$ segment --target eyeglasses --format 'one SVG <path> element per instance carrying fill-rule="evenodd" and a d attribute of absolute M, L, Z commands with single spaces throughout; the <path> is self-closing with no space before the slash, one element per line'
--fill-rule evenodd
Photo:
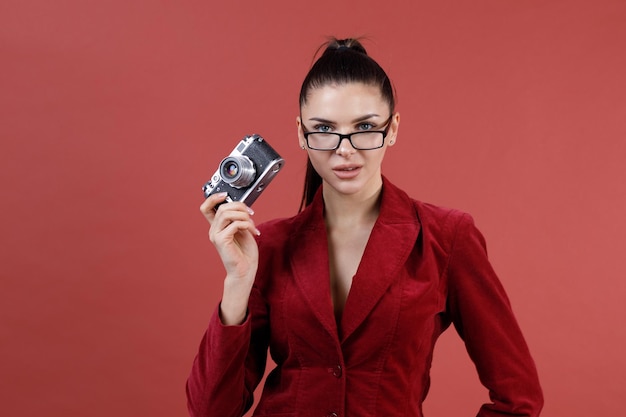
<path fill-rule="evenodd" d="M 313 150 L 331 151 L 339 148 L 343 139 L 347 139 L 355 150 L 369 150 L 381 148 L 384 144 L 384 140 L 390 127 L 390 123 L 392 116 L 390 116 L 385 123 L 388 126 L 382 131 L 359 131 L 347 134 L 336 133 L 332 132 L 311 132 L 305 131 L 303 134 L 308 147 Z M 303 129 L 306 129 L 303 124 Z"/>

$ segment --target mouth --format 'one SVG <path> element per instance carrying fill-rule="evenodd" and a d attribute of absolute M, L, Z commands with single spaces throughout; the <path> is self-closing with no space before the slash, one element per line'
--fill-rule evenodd
<path fill-rule="evenodd" d="M 362 167 L 353 165 L 342 165 L 334 168 L 333 167 L 333 171 L 337 177 L 344 179 L 348 179 L 356 177 L 359 173 Z"/>

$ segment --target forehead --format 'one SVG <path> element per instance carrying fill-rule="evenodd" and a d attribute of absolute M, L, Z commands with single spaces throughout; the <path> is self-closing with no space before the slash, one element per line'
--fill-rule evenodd
<path fill-rule="evenodd" d="M 384 99 L 378 86 L 361 83 L 348 83 L 344 84 L 330 84 L 311 89 L 308 94 L 306 103 L 302 106 L 301 110 L 304 117 L 323 117 L 332 120 L 341 118 L 342 116 L 351 117 L 372 113 L 383 114 L 388 111 L 388 105 Z"/>

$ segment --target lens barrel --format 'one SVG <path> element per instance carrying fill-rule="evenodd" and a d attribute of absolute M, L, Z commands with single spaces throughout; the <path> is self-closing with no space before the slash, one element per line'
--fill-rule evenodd
<path fill-rule="evenodd" d="M 231 156 L 224 158 L 220 164 L 220 175 L 223 181 L 235 188 L 245 187 L 251 184 L 255 177 L 256 171 L 253 163 L 249 158 L 244 155 L 238 156 Z"/>

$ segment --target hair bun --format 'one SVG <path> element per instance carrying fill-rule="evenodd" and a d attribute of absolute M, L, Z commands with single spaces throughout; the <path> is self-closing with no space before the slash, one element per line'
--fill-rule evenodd
<path fill-rule="evenodd" d="M 348 50 L 360 53 L 367 55 L 367 51 L 363 46 L 358 40 L 354 38 L 350 38 L 342 39 L 332 38 L 328 43 L 325 53 L 333 52 L 348 51 Z"/>

